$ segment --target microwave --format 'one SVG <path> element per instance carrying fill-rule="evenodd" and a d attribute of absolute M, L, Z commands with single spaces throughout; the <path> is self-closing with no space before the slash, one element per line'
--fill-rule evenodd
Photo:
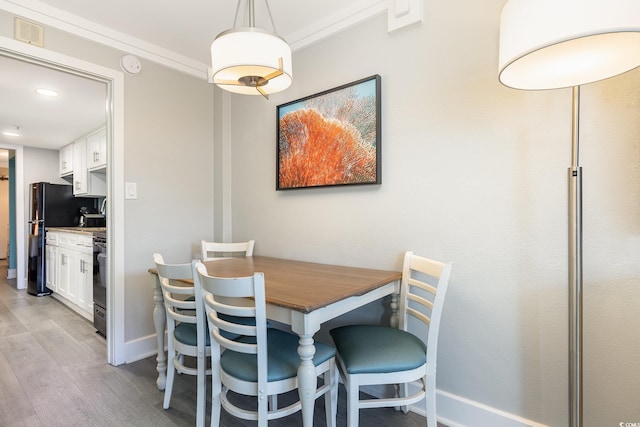
<path fill-rule="evenodd" d="M 104 215 L 100 214 L 91 214 L 87 213 L 80 216 L 80 222 L 79 227 L 106 227 L 106 219 Z"/>

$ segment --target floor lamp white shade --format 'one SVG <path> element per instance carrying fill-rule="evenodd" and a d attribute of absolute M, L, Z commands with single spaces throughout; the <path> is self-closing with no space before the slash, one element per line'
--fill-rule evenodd
<path fill-rule="evenodd" d="M 576 86 L 608 78 L 625 72 L 638 66 L 640 53 L 640 1 L 634 0 L 508 0 L 501 13 L 500 28 L 499 78 L 504 85 L 518 89 L 551 89 Z"/>
<path fill-rule="evenodd" d="M 502 10 L 500 24 L 499 79 L 503 85 L 517 89 L 536 90 L 573 87 L 572 144 L 572 161 L 568 171 L 568 229 L 569 339 L 569 419 L 571 427 L 581 427 L 583 422 L 582 360 L 582 169 L 579 165 L 579 121 L 580 85 L 606 79 L 640 66 L 640 0 L 508 0 Z"/>

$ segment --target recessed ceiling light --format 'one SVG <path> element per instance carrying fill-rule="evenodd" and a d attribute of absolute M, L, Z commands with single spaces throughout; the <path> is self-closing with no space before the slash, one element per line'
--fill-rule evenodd
<path fill-rule="evenodd" d="M 21 135 L 20 130 L 20 126 L 15 126 L 15 128 L 7 129 L 2 132 L 2 133 L 4 136 L 13 137 L 20 137 Z"/>
<path fill-rule="evenodd" d="M 41 95 L 45 96 L 52 97 L 58 96 L 58 92 L 54 90 L 49 89 L 39 88 L 40 89 L 36 89 L 36 92 Z"/>

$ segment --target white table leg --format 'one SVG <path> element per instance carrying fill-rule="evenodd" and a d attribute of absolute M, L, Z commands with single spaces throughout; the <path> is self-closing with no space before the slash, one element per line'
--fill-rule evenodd
<path fill-rule="evenodd" d="M 315 396 L 317 385 L 316 370 L 312 360 L 316 350 L 314 345 L 314 341 L 311 334 L 300 335 L 298 351 L 299 356 L 301 360 L 298 370 L 298 389 L 302 407 L 303 427 L 313 427 Z"/>
<path fill-rule="evenodd" d="M 398 328 L 399 324 L 399 319 L 398 315 L 399 307 L 399 294 L 395 292 L 391 295 L 390 307 L 391 309 L 390 326 L 394 328 Z"/>
<path fill-rule="evenodd" d="M 156 360 L 157 364 L 158 377 L 156 382 L 159 390 L 164 390 L 166 383 L 166 374 L 167 362 L 166 355 L 164 351 L 164 334 L 166 323 L 166 315 L 163 296 L 161 286 L 157 275 L 153 275 L 154 297 L 155 306 L 153 310 L 153 317 L 157 338 L 158 351 Z"/>

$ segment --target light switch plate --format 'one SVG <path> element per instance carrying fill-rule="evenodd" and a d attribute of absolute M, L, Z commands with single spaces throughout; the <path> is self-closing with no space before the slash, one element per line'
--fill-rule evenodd
<path fill-rule="evenodd" d="M 125 199 L 137 199 L 137 183 L 127 182 L 125 184 Z"/>

